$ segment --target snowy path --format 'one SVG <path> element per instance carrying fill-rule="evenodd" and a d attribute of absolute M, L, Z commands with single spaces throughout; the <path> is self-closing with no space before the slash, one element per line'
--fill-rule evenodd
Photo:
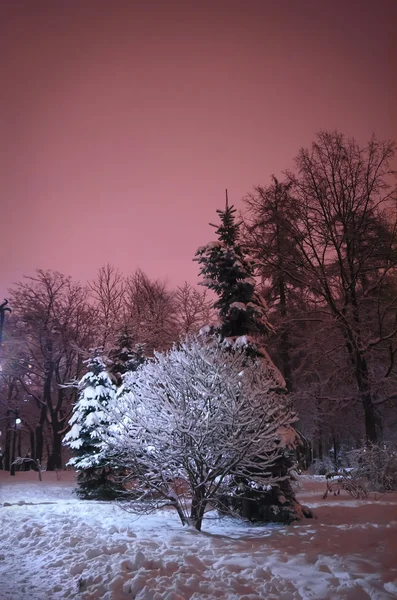
<path fill-rule="evenodd" d="M 213 520 L 206 523 L 202 534 L 182 528 L 174 514 L 167 511 L 139 519 L 112 504 L 78 501 L 72 495 L 71 474 L 63 474 L 63 481 L 56 481 L 55 474 L 43 473 L 44 483 L 35 482 L 33 473 L 18 473 L 14 479 L 0 473 L 0 600 L 56 600 L 65 598 L 87 600 L 209 600 L 217 598 L 231 600 L 296 600 L 301 599 L 386 600 L 397 597 L 397 495 L 387 496 L 377 503 L 351 501 L 347 495 L 322 501 L 320 492 L 324 484 L 310 481 L 305 482 L 304 501 L 316 507 L 318 519 L 289 527 L 250 527 L 228 520 Z"/>

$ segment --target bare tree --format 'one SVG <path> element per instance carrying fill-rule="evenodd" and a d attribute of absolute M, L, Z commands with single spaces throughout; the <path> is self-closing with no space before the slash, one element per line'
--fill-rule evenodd
<path fill-rule="evenodd" d="M 98 332 L 97 337 L 97 344 L 107 349 L 109 345 L 113 342 L 114 335 L 119 326 L 122 321 L 125 302 L 125 283 L 123 275 L 113 265 L 107 264 L 98 270 L 97 276 L 89 285 L 90 293 L 94 303 L 96 318 L 96 324 Z"/>
<path fill-rule="evenodd" d="M 199 290 L 193 287 L 185 281 L 184 286 L 178 286 L 175 294 L 176 312 L 176 319 L 179 335 L 183 337 L 187 335 L 197 333 L 202 326 L 210 323 L 214 317 L 213 303 L 208 298 L 207 290 Z"/>
<path fill-rule="evenodd" d="M 298 248 L 291 258 L 287 273 L 308 291 L 317 308 L 331 317 L 343 340 L 343 348 L 349 360 L 364 414 L 366 436 L 369 441 L 376 442 L 380 433 L 380 416 L 377 406 L 378 398 L 371 374 L 374 350 L 387 347 L 388 355 L 384 354 L 382 379 L 388 378 L 393 371 L 396 346 L 397 323 L 396 319 L 397 299 L 390 286 L 390 277 L 397 266 L 396 235 L 397 222 L 393 204 L 397 199 L 397 189 L 393 181 L 395 174 L 390 166 L 395 150 L 394 144 L 373 139 L 362 149 L 355 140 L 348 140 L 339 132 L 321 132 L 310 150 L 302 149 L 296 160 L 297 173 L 288 173 L 298 213 L 298 219 L 288 221 L 288 232 Z"/>
<path fill-rule="evenodd" d="M 125 319 L 136 343 L 143 344 L 147 355 L 151 354 L 155 350 L 164 350 L 170 347 L 178 338 L 178 333 L 176 325 L 176 306 L 174 293 L 168 290 L 165 282 L 158 280 L 150 280 L 147 275 L 139 269 L 126 279 L 126 308 Z"/>
<path fill-rule="evenodd" d="M 289 357 L 291 361 L 291 330 L 300 322 L 301 332 L 316 333 L 304 341 L 301 349 L 310 342 L 321 354 L 320 343 L 326 335 L 335 342 L 326 348 L 319 376 L 325 381 L 333 371 L 335 378 L 346 382 L 347 394 L 339 387 L 339 395 L 360 401 L 367 440 L 375 442 L 381 434 L 381 405 L 390 402 L 395 381 L 395 366 L 397 322 L 397 298 L 395 282 L 395 271 L 397 264 L 395 203 L 397 196 L 394 172 L 390 165 L 395 153 L 395 145 L 390 142 L 380 142 L 373 138 L 364 149 L 338 132 L 321 132 L 310 149 L 302 149 L 296 159 L 296 171 L 287 173 L 287 182 L 281 189 L 275 180 L 271 189 L 257 188 L 254 198 L 247 199 L 251 213 L 249 242 L 255 252 L 260 274 L 284 285 L 285 297 L 291 300 L 293 290 L 298 291 L 303 302 L 294 316 L 293 303 L 287 303 L 286 324 L 289 329 Z M 278 300 L 283 306 L 282 291 L 278 284 Z M 356 390 L 352 395 L 351 382 Z"/>
<path fill-rule="evenodd" d="M 13 338 L 10 342 L 10 356 L 17 360 L 19 366 L 18 381 L 27 395 L 35 402 L 37 411 L 36 440 L 35 459 L 42 461 L 45 427 L 48 426 L 51 436 L 51 446 L 47 469 L 60 468 L 62 463 L 61 453 L 63 433 L 68 426 L 72 402 L 75 398 L 75 388 L 65 387 L 70 381 L 80 376 L 82 368 L 82 360 L 81 351 L 91 346 L 93 338 L 93 312 L 87 301 L 87 290 L 67 277 L 57 272 L 37 270 L 35 277 L 27 277 L 24 282 L 18 283 L 11 292 L 16 322 Z"/>
<path fill-rule="evenodd" d="M 299 314 L 295 313 L 291 319 L 290 327 L 292 343 L 291 353 L 294 381 L 294 387 L 291 397 L 300 418 L 297 428 L 311 441 L 313 458 L 324 459 L 332 451 L 334 462 L 339 461 L 339 451 L 342 446 L 354 447 L 361 442 L 365 434 L 359 394 L 351 366 L 343 349 L 343 338 L 340 332 L 335 326 L 334 319 L 316 311 L 314 305 L 309 305 Z"/>
<path fill-rule="evenodd" d="M 346 417 L 356 396 L 346 378 L 346 362 L 333 352 L 334 347 L 340 347 L 342 340 L 339 331 L 335 331 L 334 321 L 317 308 L 312 295 L 297 278 L 297 270 L 290 276 L 291 262 L 299 249 L 293 237 L 289 235 L 290 222 L 297 222 L 299 218 L 298 208 L 291 195 L 292 183 L 278 181 L 273 175 L 270 186 L 259 186 L 244 199 L 246 208 L 243 231 L 245 247 L 255 261 L 256 272 L 262 283 L 263 294 L 266 299 L 275 331 L 268 343 L 273 358 L 283 374 L 300 418 L 297 427 L 311 442 L 314 457 L 322 458 L 328 453 L 331 438 L 336 439 L 336 430 L 351 441 L 351 429 L 361 436 L 361 423 L 354 422 L 354 427 L 346 427 Z M 341 425 L 337 417 L 343 408 L 345 419 Z"/>

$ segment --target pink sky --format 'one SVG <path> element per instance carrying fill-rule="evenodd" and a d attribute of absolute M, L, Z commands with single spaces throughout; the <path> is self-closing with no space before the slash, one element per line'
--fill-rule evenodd
<path fill-rule="evenodd" d="M 258 184 L 267 184 L 270 175 L 289 167 L 300 146 L 308 146 L 319 129 L 337 128 L 363 142 L 374 132 L 381 138 L 397 138 L 397 0 L 210 0 L 159 1 L 83 0 L 4 0 L 0 6 L 0 141 L 1 209 L 0 300 L 11 284 L 38 267 L 56 269 L 83 281 L 94 277 L 97 269 L 108 261 L 128 274 L 140 266 L 151 277 L 167 277 L 171 285 L 197 281 L 197 266 L 192 260 L 196 248 L 214 237 L 208 222 L 215 220 L 215 210 L 223 205 L 226 186 L 231 200 L 241 208 L 241 197 Z"/>

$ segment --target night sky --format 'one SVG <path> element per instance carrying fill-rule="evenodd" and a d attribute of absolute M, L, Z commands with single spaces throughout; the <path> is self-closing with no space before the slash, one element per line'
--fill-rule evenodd
<path fill-rule="evenodd" d="M 56 269 L 83 281 L 95 276 L 97 268 L 109 261 L 127 274 L 140 267 L 151 277 L 167 277 L 171 285 L 197 281 L 197 264 L 191 261 L 196 248 L 214 237 L 207 221 L 215 221 L 215 209 L 222 207 L 226 186 L 231 200 L 241 208 L 241 197 L 290 165 L 299 148 L 311 143 L 317 130 L 336 128 L 364 143 L 373 131 L 382 139 L 397 138 L 397 0 L 211 0 L 157 1 L 85 0 L 1 0 L 0 7 L 0 141 L 1 208 L 0 300 L 10 285 L 38 267 Z"/>

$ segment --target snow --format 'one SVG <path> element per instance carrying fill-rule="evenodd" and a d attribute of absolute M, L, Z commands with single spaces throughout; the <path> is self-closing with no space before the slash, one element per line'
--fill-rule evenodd
<path fill-rule="evenodd" d="M 223 243 L 217 240 L 210 242 L 200 248 L 199 248 L 197 252 L 203 252 L 209 250 L 211 250 L 217 248 L 221 248 L 225 245 Z"/>
<path fill-rule="evenodd" d="M 287 527 L 274 525 L 255 527 L 228 519 L 208 519 L 203 534 L 181 526 L 176 515 L 168 509 L 138 518 L 112 503 L 77 500 L 72 493 L 74 484 L 72 472 L 52 473 L 44 472 L 42 484 L 37 479 L 37 472 L 17 473 L 15 477 L 0 471 L 0 507 L 2 527 L 0 533 L 0 600 L 56 600 L 61 599 L 102 600 L 211 600 L 216 598 L 231 600 L 328 600 L 385 600 L 397 597 L 397 494 L 389 494 L 379 500 L 353 501 L 346 494 L 321 500 L 321 495 L 325 488 L 325 478 L 304 478 L 300 496 L 303 502 L 316 507 L 317 520 L 309 520 Z"/>
<path fill-rule="evenodd" d="M 63 437 L 63 443 L 75 451 L 75 455 L 69 460 L 68 465 L 80 468 L 86 468 L 90 466 L 99 464 L 103 457 L 98 455 L 98 450 L 102 450 L 102 444 L 98 441 L 102 427 L 106 422 L 107 416 L 103 409 L 115 395 L 116 389 L 106 371 L 103 370 L 104 366 L 103 360 L 98 356 L 93 356 L 85 362 L 89 371 L 83 376 L 78 385 L 79 389 L 79 398 L 73 409 L 73 413 L 69 421 L 70 431 Z"/>
<path fill-rule="evenodd" d="M 242 302 L 234 302 L 230 304 L 229 308 L 232 309 L 234 309 L 233 308 L 237 310 L 246 311 L 247 309 L 247 304 Z"/>

